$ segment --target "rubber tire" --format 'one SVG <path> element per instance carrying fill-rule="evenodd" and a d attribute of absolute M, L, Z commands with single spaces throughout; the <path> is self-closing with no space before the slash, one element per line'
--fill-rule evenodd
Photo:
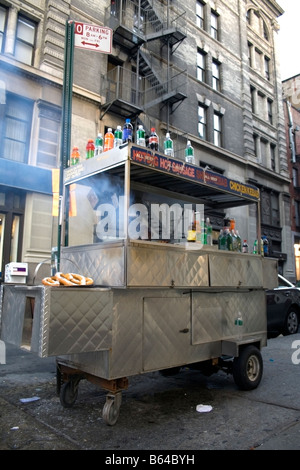
<path fill-rule="evenodd" d="M 240 350 L 240 355 L 234 358 L 233 363 L 233 367 L 232 371 L 234 380 L 237 386 L 242 390 L 251 390 L 255 389 L 259 385 L 262 378 L 263 370 L 263 362 L 261 354 L 258 348 L 252 345 L 244 347 Z"/>
<path fill-rule="evenodd" d="M 113 400 L 108 400 L 104 405 L 102 413 L 103 418 L 107 425 L 111 426 L 115 425 L 118 419 L 120 410 L 120 407 L 116 405 L 115 401 Z"/>
<path fill-rule="evenodd" d="M 72 380 L 69 381 L 64 383 L 61 388 L 60 393 L 60 401 L 63 407 L 68 408 L 72 408 L 75 403 L 77 399 L 78 395 L 78 383 L 76 383 Z"/>
<path fill-rule="evenodd" d="M 287 314 L 285 321 L 284 327 L 282 332 L 283 336 L 286 336 L 297 333 L 297 332 L 299 328 L 299 320 L 298 315 L 294 308 L 290 308 L 290 309 Z"/>

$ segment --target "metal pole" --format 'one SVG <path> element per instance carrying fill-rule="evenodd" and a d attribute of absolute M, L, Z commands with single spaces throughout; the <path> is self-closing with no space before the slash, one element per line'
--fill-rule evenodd
<path fill-rule="evenodd" d="M 59 193 L 59 211 L 58 230 L 57 253 L 57 270 L 60 271 L 60 259 L 62 240 L 62 230 L 64 215 L 64 170 L 68 165 L 70 154 L 71 128 L 72 110 L 72 98 L 73 76 L 74 37 L 75 22 L 67 20 L 65 30 L 65 46 L 64 71 L 62 101 L 62 116 L 61 137 L 60 160 L 60 170 Z"/>

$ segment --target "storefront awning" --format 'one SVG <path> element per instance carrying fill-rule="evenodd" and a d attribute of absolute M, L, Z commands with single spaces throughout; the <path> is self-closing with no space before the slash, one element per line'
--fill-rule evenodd
<path fill-rule="evenodd" d="M 1 158 L 0 161 L 0 185 L 7 186 L 11 188 L 15 188 L 39 193 L 52 195 L 52 174 L 51 169 L 47 169 Z"/>

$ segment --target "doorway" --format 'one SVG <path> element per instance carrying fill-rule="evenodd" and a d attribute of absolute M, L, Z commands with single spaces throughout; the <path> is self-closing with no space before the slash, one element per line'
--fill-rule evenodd
<path fill-rule="evenodd" d="M 25 204 L 25 192 L 17 190 L 13 191 L 0 188 L 0 281 L 4 280 L 5 265 L 11 262 L 17 262 L 21 261 L 23 233 L 24 210 Z"/>

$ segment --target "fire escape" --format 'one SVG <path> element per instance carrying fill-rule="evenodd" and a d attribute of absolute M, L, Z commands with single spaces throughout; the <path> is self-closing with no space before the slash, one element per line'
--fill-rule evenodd
<path fill-rule="evenodd" d="M 169 126 L 169 117 L 186 97 L 187 83 L 187 73 L 171 65 L 171 56 L 186 37 L 186 22 L 185 11 L 179 7 L 176 0 L 112 0 L 110 7 L 105 10 L 105 25 L 113 29 L 113 42 L 127 54 L 135 70 L 118 65 L 101 77 L 101 94 L 106 100 L 101 106 L 101 120 L 107 112 L 109 112 L 136 120 L 142 112 L 145 116 L 151 110 L 156 116 L 160 116 L 160 110 L 166 106 L 167 126 Z M 152 52 L 156 46 L 156 53 Z M 163 60 L 161 55 L 163 50 Z"/>

